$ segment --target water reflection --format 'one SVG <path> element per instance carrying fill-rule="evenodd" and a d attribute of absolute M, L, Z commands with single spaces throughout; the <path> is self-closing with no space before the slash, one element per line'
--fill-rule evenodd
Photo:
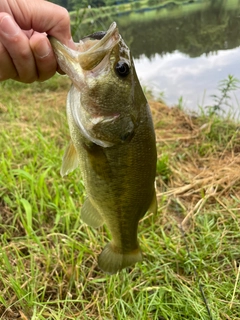
<path fill-rule="evenodd" d="M 180 5 L 173 5 L 167 6 L 157 5 L 158 1 L 152 1 L 156 6 L 147 10 L 135 9 L 124 14 L 120 11 L 116 14 L 103 12 L 97 17 L 88 17 L 76 34 L 78 38 L 94 31 L 107 29 L 113 20 L 117 22 L 121 33 L 132 52 L 135 61 L 137 72 L 143 84 L 154 91 L 154 93 L 165 92 L 166 103 L 173 104 L 177 103 L 179 97 L 183 96 L 186 106 L 194 109 L 202 99 L 206 90 L 204 104 L 211 104 L 212 100 L 209 96 L 215 93 L 219 81 L 225 79 L 230 73 L 240 79 L 240 68 L 238 67 L 240 59 L 240 7 L 240 0 L 216 0 L 212 1 L 197 1 Z M 240 93 L 237 94 L 240 102 Z"/>
<path fill-rule="evenodd" d="M 191 58 L 177 51 L 171 54 L 167 54 L 163 56 L 157 55 L 151 60 L 144 56 L 141 56 L 140 59 L 135 59 L 135 63 L 138 74 L 142 84 L 153 91 L 155 97 L 159 96 L 160 92 L 164 92 L 164 97 L 168 104 L 173 105 L 177 103 L 178 99 L 182 96 L 186 108 L 197 111 L 198 105 L 203 106 L 211 105 L 213 101 L 212 94 L 219 94 L 216 88 L 219 81 L 227 78 L 228 75 L 231 74 L 240 79 L 240 68 L 238 67 L 240 59 L 240 48 L 229 50 L 221 50 L 211 55 L 206 56 L 205 54 L 199 57 Z M 240 106 L 240 91 L 238 90 L 232 94 L 233 102 L 238 108 L 237 98 Z"/>

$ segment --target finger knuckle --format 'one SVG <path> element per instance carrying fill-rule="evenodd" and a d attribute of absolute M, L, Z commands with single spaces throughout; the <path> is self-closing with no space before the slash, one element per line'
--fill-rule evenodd
<path fill-rule="evenodd" d="M 60 7 L 59 18 L 60 21 L 62 25 L 67 26 L 70 24 L 70 17 L 68 12 L 66 8 Z"/>
<path fill-rule="evenodd" d="M 29 61 L 32 57 L 32 52 L 28 49 L 30 48 L 22 48 L 22 50 L 18 52 L 18 59 L 22 59 L 20 60 L 24 62 L 22 63 Z"/>

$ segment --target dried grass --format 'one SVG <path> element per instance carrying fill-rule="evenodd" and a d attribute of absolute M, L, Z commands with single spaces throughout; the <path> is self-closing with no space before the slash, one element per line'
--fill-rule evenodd
<path fill-rule="evenodd" d="M 229 141 L 225 145 L 221 145 L 212 143 L 208 140 L 208 136 L 211 131 L 214 124 L 214 119 L 201 118 L 194 115 L 189 115 L 177 108 L 170 108 L 157 102 L 151 102 L 151 106 L 156 129 L 156 137 L 158 148 L 158 154 L 161 158 L 161 151 L 166 145 L 168 149 L 171 144 L 175 143 L 175 148 L 171 149 L 169 168 L 172 173 L 166 187 L 160 180 L 157 190 L 157 195 L 159 199 L 166 195 L 170 206 L 172 200 L 178 201 L 187 215 L 180 221 L 184 227 L 189 219 L 200 212 L 205 204 L 211 202 L 219 202 L 223 207 L 222 197 L 231 201 L 232 198 L 239 199 L 239 205 L 236 211 L 240 209 L 240 176 L 239 172 L 240 164 L 240 154 L 239 150 L 240 138 L 240 133 L 236 124 L 234 129 L 234 126 L 230 120 L 227 120 L 233 128 L 233 134 L 225 139 Z M 203 156 L 199 151 L 199 146 L 203 147 L 206 145 L 207 152 Z M 223 130 L 219 135 L 225 134 Z M 177 155 L 184 155 L 182 158 Z"/>

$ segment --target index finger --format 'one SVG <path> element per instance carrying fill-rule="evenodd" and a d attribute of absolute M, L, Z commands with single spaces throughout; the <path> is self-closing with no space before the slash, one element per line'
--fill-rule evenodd
<path fill-rule="evenodd" d="M 61 42 L 67 46 L 74 49 L 75 47 L 71 36 L 70 19 L 68 11 L 64 8 L 60 6 L 47 1 L 41 0 L 8 0 L 10 12 L 3 10 L 13 15 L 20 28 L 27 30 L 32 29 L 39 32 L 44 32 L 55 37 Z"/>

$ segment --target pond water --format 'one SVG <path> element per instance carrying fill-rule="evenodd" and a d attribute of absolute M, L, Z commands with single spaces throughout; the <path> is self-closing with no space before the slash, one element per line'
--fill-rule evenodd
<path fill-rule="evenodd" d="M 191 110 L 198 110 L 198 105 L 205 106 L 214 104 L 212 95 L 221 93 L 217 90 L 219 81 L 226 79 L 229 73 L 240 80 L 240 0 L 218 0 L 204 1 L 191 1 L 178 5 L 173 2 L 163 5 L 156 1 L 152 1 L 155 6 L 144 8 L 136 6 L 125 12 L 119 11 L 115 13 L 102 14 L 97 18 L 93 17 L 82 23 L 76 36 L 80 37 L 97 30 L 106 30 L 113 20 L 117 22 L 121 34 L 131 50 L 133 55 L 137 72 L 142 84 L 152 91 L 156 98 L 162 94 L 167 105 L 176 105 L 182 96 L 184 107 Z M 232 96 L 232 102 L 235 112 L 240 108 L 240 90 L 236 90 Z"/>

